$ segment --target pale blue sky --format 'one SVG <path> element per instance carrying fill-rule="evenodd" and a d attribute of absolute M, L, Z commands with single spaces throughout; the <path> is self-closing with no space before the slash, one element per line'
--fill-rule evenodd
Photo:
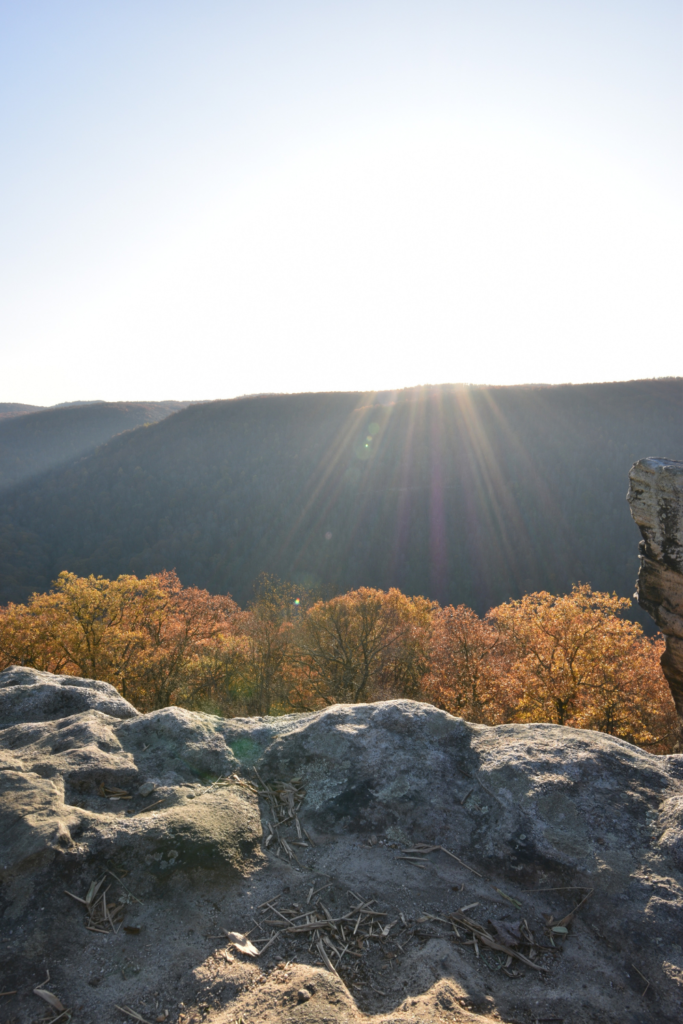
<path fill-rule="evenodd" d="M 478 0 L 463 2 L 226 2 L 157 0 L 66 2 L 0 2 L 0 349 L 2 361 L 0 400 L 44 403 L 81 399 L 216 398 L 251 392 L 388 388 L 428 382 L 578 381 L 683 374 L 680 313 L 681 14 L 679 2 Z"/>

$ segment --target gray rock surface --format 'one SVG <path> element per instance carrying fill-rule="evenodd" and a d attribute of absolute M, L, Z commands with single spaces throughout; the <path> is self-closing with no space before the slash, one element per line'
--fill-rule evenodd
<path fill-rule="evenodd" d="M 74 1023 L 122 1021 L 121 1005 L 154 1022 L 168 1009 L 167 1021 L 265 1022 L 411 1022 L 560 1019 L 578 1024 L 678 1023 L 683 1017 L 683 755 L 657 756 L 601 734 L 544 725 L 476 727 L 423 703 L 393 701 L 277 718 L 227 720 L 174 708 L 123 719 L 93 707 L 63 716 L 14 722 L 0 729 L 0 878 L 2 882 L 0 976 L 10 1018 L 31 1022 L 44 1010 L 33 991 L 50 970 L 50 990 L 74 1011 Z M 278 932 L 286 911 L 302 920 L 313 909 L 339 920 L 356 899 L 367 902 L 392 931 L 357 944 L 347 923 L 347 952 L 335 974 L 330 972 L 309 934 Z M 525 920 L 535 937 L 538 971 L 491 949 L 475 947 L 467 930 L 456 935 L 448 917 L 461 909 L 481 925 L 511 935 Z M 123 927 L 88 930 L 82 902 L 92 882 L 104 878 L 109 904 L 124 909 Z M 276 826 L 271 803 L 256 792 L 264 783 L 274 788 L 289 782 L 304 796 L 296 818 Z M 275 936 L 264 956 L 252 960 L 229 944 L 225 931 L 247 933 L 256 942 Z M 573 919 L 552 936 L 551 924 L 564 918 L 588 895 Z M 39 702 L 45 685 L 62 686 L 40 677 L 33 685 Z M 437 848 L 422 854 L 403 853 L 421 843 Z M 288 844 L 293 856 L 269 838 L 273 831 Z"/>
<path fill-rule="evenodd" d="M 139 712 L 109 683 L 78 677 L 54 674 L 20 666 L 11 666 L 0 674 L 0 721 L 1 725 L 59 719 L 91 709 L 116 718 L 124 719 L 138 716 Z"/>
<path fill-rule="evenodd" d="M 631 467 L 628 497 L 632 515 L 641 532 L 640 561 L 636 595 L 639 603 L 653 618 L 666 638 L 666 650 L 662 660 L 662 668 L 669 684 L 680 720 L 683 727 L 683 462 L 647 457 Z"/>

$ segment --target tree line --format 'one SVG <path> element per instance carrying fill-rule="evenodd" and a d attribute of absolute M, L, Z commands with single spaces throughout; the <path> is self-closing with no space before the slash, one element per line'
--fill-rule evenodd
<path fill-rule="evenodd" d="M 662 637 L 647 638 L 639 625 L 623 617 L 631 602 L 581 583 L 562 596 L 540 591 L 500 604 L 481 616 L 465 605 L 441 607 L 435 600 L 365 586 L 328 599 L 302 587 L 262 575 L 250 604 L 243 609 L 228 595 L 213 595 L 201 588 L 183 586 L 174 571 L 143 576 L 123 575 L 115 579 L 61 572 L 49 592 L 33 594 L 26 603 L 0 607 L 0 670 L 14 663 L 52 672 L 108 681 L 141 711 L 176 705 L 229 717 L 310 711 L 335 704 L 403 698 L 425 701 L 474 723 L 544 722 L 601 731 L 661 754 L 677 749 L 678 724 L 673 701 L 658 662 L 664 647 Z"/>

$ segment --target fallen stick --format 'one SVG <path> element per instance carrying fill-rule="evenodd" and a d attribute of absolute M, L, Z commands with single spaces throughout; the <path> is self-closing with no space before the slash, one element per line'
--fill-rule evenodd
<path fill-rule="evenodd" d="M 502 952 L 519 960 L 526 965 L 537 971 L 544 972 L 549 969 L 538 965 L 520 953 L 509 947 L 495 941 L 478 923 L 458 914 L 449 915 L 452 923 L 456 922 L 471 932 L 473 937 L 476 952 L 477 948 L 477 941 L 495 950 Z"/>
<path fill-rule="evenodd" d="M 331 972 L 337 976 L 339 976 L 337 970 L 333 966 L 325 950 L 323 945 L 322 940 L 318 940 L 317 947 L 323 960 L 325 964 Z"/>
<path fill-rule="evenodd" d="M 67 1008 L 61 1013 L 51 1019 L 47 1024 L 56 1024 L 56 1022 L 61 1020 L 62 1018 L 71 1013 L 71 1010 Z"/>
<path fill-rule="evenodd" d="M 440 848 L 442 851 L 450 856 L 468 870 L 472 872 L 479 877 L 483 879 L 483 875 L 473 868 L 468 865 L 458 857 L 445 848 L 446 847 L 441 846 Z"/>
<path fill-rule="evenodd" d="M 558 922 L 553 922 L 552 927 L 563 927 L 570 923 L 577 912 L 584 904 L 592 894 L 594 890 L 592 888 L 575 908 L 567 915 Z"/>
<path fill-rule="evenodd" d="M 585 891 L 590 888 L 586 886 L 568 886 L 566 887 L 549 887 L 534 889 L 522 889 L 523 892 L 548 892 L 563 891 L 580 890 Z M 591 893 L 594 890 L 590 889 Z"/>
<path fill-rule="evenodd" d="M 122 1007 L 115 1004 L 116 1008 L 128 1016 L 133 1018 L 142 1024 L 152 1024 L 143 1017 L 128 1007 Z"/>
<path fill-rule="evenodd" d="M 165 802 L 166 798 L 163 798 L 137 811 L 137 815 L 143 813 L 155 807 L 164 802 Z"/>
<path fill-rule="evenodd" d="M 271 937 L 259 951 L 258 950 L 257 956 L 262 955 L 269 947 L 279 936 L 282 933 L 274 933 Z"/>
<path fill-rule="evenodd" d="M 632 966 L 636 971 L 642 979 L 642 980 L 646 982 L 646 986 L 645 990 L 641 994 L 641 998 L 645 995 L 648 990 L 650 986 L 650 982 L 648 980 L 636 966 L 633 963 Z"/>
<path fill-rule="evenodd" d="M 258 905 L 258 909 L 263 909 L 261 908 L 267 907 L 275 902 L 282 897 L 285 893 L 281 893 L 273 897 L 262 904 Z"/>
<path fill-rule="evenodd" d="M 282 930 L 283 932 L 292 934 L 297 933 L 303 933 L 316 930 L 320 930 L 329 927 L 331 923 L 326 920 L 317 920 L 319 921 L 287 928 Z"/>
<path fill-rule="evenodd" d="M 509 956 L 512 956 L 519 960 L 526 965 L 538 971 L 543 972 L 547 971 L 547 968 L 536 964 L 522 954 L 515 951 L 511 948 L 498 943 L 484 935 L 479 933 L 473 933 L 478 941 L 497 951 L 502 952 Z"/>
<path fill-rule="evenodd" d="M 88 906 L 87 901 L 75 895 L 67 890 L 64 890 L 65 893 L 84 905 Z"/>
<path fill-rule="evenodd" d="M 210 786 L 197 795 L 199 797 L 203 796 L 208 793 L 224 779 L 225 774 L 218 779 Z"/>

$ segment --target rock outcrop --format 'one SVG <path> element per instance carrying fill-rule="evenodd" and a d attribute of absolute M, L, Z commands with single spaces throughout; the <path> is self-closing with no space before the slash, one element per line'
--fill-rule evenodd
<path fill-rule="evenodd" d="M 4 716 L 0 735 L 0 986 L 6 1017 L 20 1024 L 35 1020 L 47 1005 L 34 990 L 42 985 L 70 1011 L 75 1024 L 122 1022 L 133 1012 L 148 1021 L 264 1024 L 277 1021 L 337 1024 L 499 1020 L 527 1024 L 542 1018 L 582 1024 L 672 1024 L 683 1018 L 683 755 L 657 756 L 602 734 L 545 725 L 475 726 L 428 705 L 407 701 L 333 707 L 315 714 L 229 720 L 172 707 L 142 716 L 103 683 L 14 669 L 0 676 Z M 260 956 L 227 933 L 248 934 Z"/>
<path fill-rule="evenodd" d="M 88 710 L 96 710 L 114 718 L 125 719 L 136 717 L 140 714 L 129 702 L 123 699 L 115 687 L 108 683 L 85 678 L 61 675 L 15 666 L 0 674 L 0 723 L 4 726 L 12 724 L 63 718 Z"/>
<path fill-rule="evenodd" d="M 669 684 L 680 720 L 683 728 L 683 462 L 646 457 L 631 468 L 628 498 L 632 515 L 641 532 L 640 559 L 636 596 L 639 603 L 653 618 L 666 638 L 666 649 L 662 659 L 662 668 Z"/>

